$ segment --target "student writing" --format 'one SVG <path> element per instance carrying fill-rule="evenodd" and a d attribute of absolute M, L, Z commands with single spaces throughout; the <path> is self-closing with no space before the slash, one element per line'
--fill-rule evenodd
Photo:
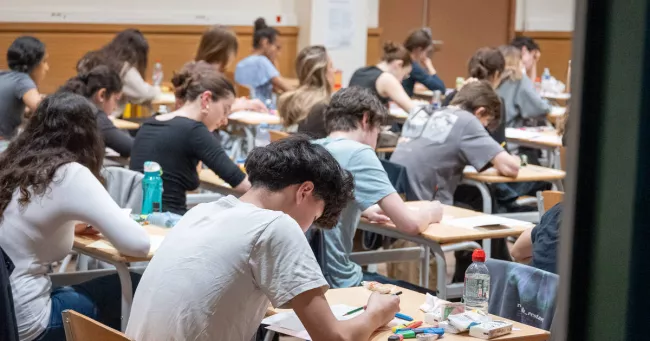
<path fill-rule="evenodd" d="M 254 23 L 253 46 L 253 53 L 239 62 L 236 67 L 235 74 L 235 79 L 237 83 L 249 87 L 251 91 L 251 97 L 261 100 L 268 107 L 274 109 L 276 105 L 275 100 L 274 91 L 281 93 L 296 88 L 296 83 L 281 76 L 274 64 L 281 48 L 281 46 L 278 38 L 279 34 L 277 30 L 268 26 L 263 18 L 258 18 Z"/>
<path fill-rule="evenodd" d="M 314 341 L 351 340 L 367 340 L 373 331 L 389 322 L 399 309 L 399 296 L 372 294 L 364 314 L 346 321 L 337 321 L 324 295 L 327 285 L 304 233 L 313 223 L 324 229 L 333 228 L 341 211 L 352 196 L 353 186 L 352 178 L 325 149 L 300 137 L 290 137 L 263 147 L 253 149 L 245 164 L 253 188 L 238 199 L 230 196 L 211 203 L 201 204 L 189 211 L 166 237 L 146 270 L 135 296 L 126 335 L 139 341 L 178 340 L 217 340 L 250 341 L 271 303 L 278 308 L 293 308 Z"/>
<path fill-rule="evenodd" d="M 186 211 L 186 192 L 198 188 L 200 183 L 197 171 L 198 162 L 202 162 L 237 191 L 243 193 L 251 187 L 246 176 L 230 158 L 212 132 L 219 127 L 227 124 L 227 118 L 231 111 L 231 106 L 234 101 L 234 89 L 231 83 L 213 67 L 205 62 L 189 62 L 171 79 L 174 85 L 177 102 L 182 105 L 179 109 L 171 113 L 155 116 L 144 123 L 136 136 L 130 162 L 130 168 L 143 173 L 145 161 L 155 161 L 162 166 L 163 196 L 162 210 L 183 215 Z"/>
<path fill-rule="evenodd" d="M 22 36 L 13 41 L 7 52 L 8 71 L 0 71 L 0 139 L 11 139 L 15 134 L 22 121 L 22 118 L 26 108 L 34 112 L 41 100 L 41 95 L 37 88 L 44 78 L 49 69 L 48 56 L 45 46 L 41 41 L 34 37 L 28 36 Z"/>
<path fill-rule="evenodd" d="M 20 340 L 66 341 L 61 312 L 67 309 L 74 310 L 115 328 L 120 327 L 120 282 L 117 275 L 97 278 L 77 285 L 52 290 L 48 272 L 52 262 L 60 261 L 71 252 L 75 232 L 84 233 L 102 233 L 122 255 L 144 257 L 149 253 L 150 242 L 146 231 L 121 210 L 101 184 L 100 169 L 103 161 L 104 147 L 97 127 L 95 106 L 82 96 L 65 92 L 52 95 L 43 100 L 27 123 L 24 130 L 0 156 L 0 245 L 16 266 L 10 278 Z M 137 275 L 132 279 L 137 285 Z"/>
<path fill-rule="evenodd" d="M 296 125 L 298 132 L 303 132 L 315 138 L 322 138 L 326 136 L 324 115 L 324 111 L 331 96 L 335 70 L 324 46 L 317 45 L 304 48 L 298 55 L 296 62 L 296 71 L 300 84 L 297 89 L 286 92 L 279 98 L 278 105 L 279 114 L 283 119 L 283 125 L 290 128 Z"/>
<path fill-rule="evenodd" d="M 350 79 L 350 86 L 357 86 L 368 89 L 383 103 L 387 106 L 389 101 L 393 101 L 403 109 L 408 112 L 416 106 L 407 94 L 402 86 L 401 82 L 412 70 L 412 62 L 410 54 L 401 44 L 386 42 L 383 47 L 383 54 L 382 59 L 377 65 L 357 69 Z"/>
<path fill-rule="evenodd" d="M 328 137 L 313 142 L 325 147 L 344 168 L 354 175 L 355 190 L 354 201 L 347 206 L 340 218 L 336 228 L 324 232 L 326 248 L 326 264 L 325 275 L 332 288 L 359 286 L 362 280 L 372 280 L 384 283 L 392 283 L 419 291 L 424 290 L 405 282 L 395 281 L 375 273 L 363 272 L 359 265 L 350 260 L 353 244 L 353 238 L 362 215 L 372 221 L 381 222 L 392 221 L 399 230 L 411 235 L 416 235 L 427 229 L 431 223 L 439 222 L 442 217 L 442 208 L 439 202 L 425 202 L 418 211 L 408 209 L 389 181 L 388 177 L 374 151 L 381 123 L 388 116 L 388 110 L 370 90 L 357 87 L 351 87 L 340 90 L 334 94 L 326 111 L 326 126 L 329 133 Z"/>
<path fill-rule="evenodd" d="M 126 132 L 118 129 L 108 115 L 108 113 L 114 112 L 118 106 L 118 102 L 122 94 L 122 82 L 117 72 L 104 65 L 99 65 L 88 72 L 81 73 L 67 81 L 58 91 L 61 92 L 72 92 L 84 96 L 93 102 L 98 109 L 96 115 L 98 126 L 104 142 L 105 146 L 114 150 L 123 157 L 129 157 L 132 149 L 134 139 Z"/>

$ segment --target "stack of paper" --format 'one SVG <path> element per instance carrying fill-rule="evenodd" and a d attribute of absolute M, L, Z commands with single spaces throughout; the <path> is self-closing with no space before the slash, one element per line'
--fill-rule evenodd
<path fill-rule="evenodd" d="M 443 220 L 443 224 L 450 226 L 468 229 L 487 228 L 506 228 L 532 226 L 533 224 L 526 222 L 487 214 L 471 217 L 463 218 L 447 219 Z"/>

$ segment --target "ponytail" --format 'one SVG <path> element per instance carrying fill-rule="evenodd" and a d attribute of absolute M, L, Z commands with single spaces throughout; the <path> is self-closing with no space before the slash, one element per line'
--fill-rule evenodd
<path fill-rule="evenodd" d="M 71 92 L 87 98 L 90 98 L 101 89 L 105 89 L 107 96 L 120 92 L 123 85 L 119 75 L 116 71 L 104 65 L 100 65 L 87 72 L 81 72 L 76 76 L 68 80 L 57 92 Z"/>

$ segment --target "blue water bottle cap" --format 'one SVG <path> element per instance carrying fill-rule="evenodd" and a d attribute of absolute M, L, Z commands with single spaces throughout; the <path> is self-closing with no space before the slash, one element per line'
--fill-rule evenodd
<path fill-rule="evenodd" d="M 158 163 L 151 161 L 146 161 L 144 164 L 144 171 L 147 173 L 157 172 L 160 173 L 161 171 L 161 167 Z"/>

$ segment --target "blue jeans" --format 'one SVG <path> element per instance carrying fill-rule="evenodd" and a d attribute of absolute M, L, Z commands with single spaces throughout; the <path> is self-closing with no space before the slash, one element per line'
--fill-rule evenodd
<path fill-rule="evenodd" d="M 96 278 L 80 284 L 58 288 L 52 291 L 51 296 L 51 317 L 46 331 L 35 340 L 40 341 L 66 341 L 62 315 L 62 311 L 69 309 L 91 318 L 119 331 L 121 324 L 121 287 L 118 274 L 107 276 Z M 139 274 L 131 273 L 131 279 L 134 291 L 141 277 Z"/>
<path fill-rule="evenodd" d="M 379 274 L 370 272 L 365 272 L 364 270 L 362 280 L 365 281 L 375 281 L 384 284 L 394 285 L 410 290 L 424 294 L 428 293 L 435 296 L 436 294 L 436 289 L 432 290 L 422 287 L 418 286 L 406 281 L 389 278 Z"/>

